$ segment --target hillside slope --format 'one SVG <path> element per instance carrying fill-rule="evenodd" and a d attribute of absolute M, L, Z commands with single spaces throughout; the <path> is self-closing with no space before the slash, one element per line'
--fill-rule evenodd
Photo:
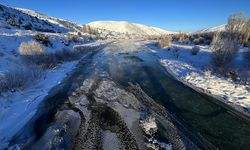
<path fill-rule="evenodd" d="M 174 34 L 175 32 L 168 31 L 158 28 L 144 25 L 140 24 L 131 23 L 124 21 L 97 21 L 86 24 L 93 28 L 102 29 L 111 31 L 116 32 L 122 34 L 136 35 L 143 36 L 157 36 L 169 34 Z"/>
<path fill-rule="evenodd" d="M 207 33 L 216 32 L 225 31 L 225 28 L 226 24 L 222 24 L 224 25 L 215 26 L 215 27 L 208 28 L 195 32 L 196 33 Z"/>
<path fill-rule="evenodd" d="M 47 20 L 43 20 L 28 14 L 24 13 L 23 12 L 13 8 L 5 6 L 0 4 L 0 27 L 3 33 L 4 32 L 10 30 L 28 30 L 44 32 L 57 33 L 64 33 L 69 31 L 69 29 L 59 24 L 52 23 Z"/>
<path fill-rule="evenodd" d="M 82 32 L 82 26 L 78 24 L 74 23 L 73 22 L 61 19 L 52 17 L 35 11 L 21 8 L 15 8 L 15 9 L 20 11 L 31 16 L 36 17 L 39 19 L 50 22 L 50 23 L 59 25 L 61 27 L 66 28 L 71 31 L 76 32 Z"/>

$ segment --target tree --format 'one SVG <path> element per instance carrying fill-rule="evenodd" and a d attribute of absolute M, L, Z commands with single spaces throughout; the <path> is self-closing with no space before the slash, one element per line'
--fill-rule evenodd
<path fill-rule="evenodd" d="M 228 18 L 228 24 L 226 26 L 226 33 L 227 31 L 230 35 L 231 36 L 240 43 L 249 46 L 250 28 L 250 19 L 245 16 L 244 13 L 235 13 L 237 14 L 230 15 Z"/>

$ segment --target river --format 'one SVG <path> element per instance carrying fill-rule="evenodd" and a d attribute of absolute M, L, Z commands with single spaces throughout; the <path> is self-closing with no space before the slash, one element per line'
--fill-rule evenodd
<path fill-rule="evenodd" d="M 77 72 L 68 82 L 64 90 L 63 90 L 43 103 L 40 107 L 37 113 L 38 118 L 30 122 L 35 124 L 36 133 L 41 134 L 45 130 L 46 126 L 53 115 L 48 115 L 56 113 L 56 108 L 67 99 L 67 93 L 73 86 L 71 85 L 79 83 L 89 76 L 109 77 L 110 78 L 124 87 L 127 87 L 129 82 L 138 83 L 149 96 L 162 105 L 178 120 L 184 124 L 188 129 L 208 143 L 219 149 L 232 150 L 241 150 L 250 148 L 250 123 L 247 121 L 236 116 L 223 107 L 213 102 L 214 99 L 196 92 L 190 88 L 177 81 L 167 73 L 165 69 L 160 65 L 158 57 L 145 45 L 138 42 L 118 42 L 109 45 L 105 49 L 90 57 L 86 60 L 84 65 L 80 65 Z M 13 143 L 17 142 L 19 140 L 13 140 Z M 22 139 L 20 135 L 17 139 Z M 23 131 L 19 133 L 22 135 Z"/>

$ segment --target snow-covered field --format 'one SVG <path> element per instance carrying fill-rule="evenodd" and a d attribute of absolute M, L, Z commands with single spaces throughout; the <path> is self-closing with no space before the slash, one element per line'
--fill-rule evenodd
<path fill-rule="evenodd" d="M 179 50 L 173 49 L 169 50 L 165 50 L 153 51 L 159 58 L 160 63 L 165 67 L 168 72 L 172 74 L 175 78 L 179 80 L 185 84 L 195 89 L 203 92 L 207 94 L 215 97 L 227 104 L 237 109 L 242 109 L 239 110 L 249 115 L 250 109 L 250 87 L 247 85 L 237 84 L 231 80 L 211 73 L 208 69 L 211 68 L 210 62 L 210 58 L 211 52 L 207 47 L 201 47 L 201 51 L 196 55 L 191 55 L 191 50 L 192 46 L 184 45 L 172 44 L 172 47 L 178 47 Z M 236 60 L 241 60 L 240 58 L 236 58 Z M 240 53 L 237 57 L 241 57 Z M 242 62 L 238 62 L 238 66 L 239 64 Z"/>

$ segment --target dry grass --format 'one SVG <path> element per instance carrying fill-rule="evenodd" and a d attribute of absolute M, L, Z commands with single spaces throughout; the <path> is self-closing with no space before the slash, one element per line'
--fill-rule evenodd
<path fill-rule="evenodd" d="M 163 36 L 158 39 L 158 43 L 160 44 L 158 44 L 160 48 L 167 48 L 171 46 L 172 39 L 171 36 L 167 35 L 165 36 Z"/>
<path fill-rule="evenodd" d="M 227 68 L 237 52 L 238 52 L 238 43 L 231 37 L 225 34 L 221 33 L 216 33 L 214 37 L 211 45 L 211 49 L 213 53 L 212 56 L 212 62 L 215 67 L 223 68 Z"/>
<path fill-rule="evenodd" d="M 5 73 L 0 75 L 0 92 L 14 91 L 26 85 L 31 81 L 41 78 L 44 74 L 42 69 L 36 66 L 28 66 L 25 65 L 18 67 L 10 70 Z"/>

